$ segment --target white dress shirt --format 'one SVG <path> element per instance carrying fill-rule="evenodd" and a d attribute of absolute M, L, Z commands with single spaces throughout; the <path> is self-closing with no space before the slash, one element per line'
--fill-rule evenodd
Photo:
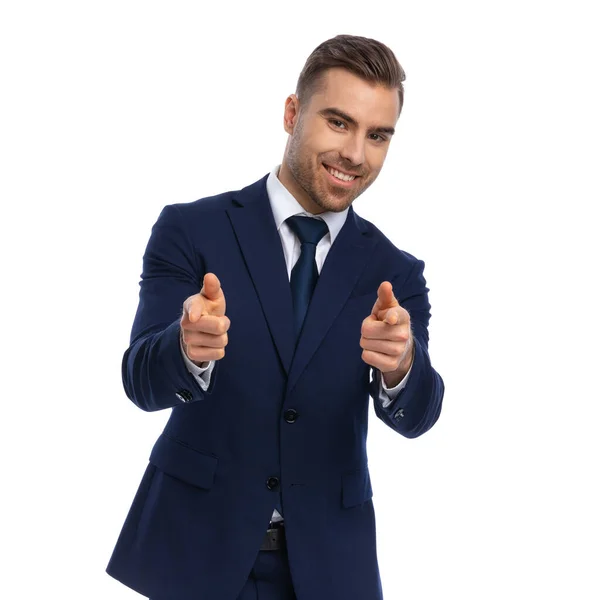
<path fill-rule="evenodd" d="M 287 218 L 296 215 L 319 218 L 325 221 L 329 230 L 317 245 L 315 259 L 318 271 L 320 273 L 328 252 L 344 224 L 348 213 L 348 208 L 342 212 L 325 212 L 315 215 L 306 212 L 278 178 L 279 164 L 271 172 L 266 182 L 267 192 L 276 225 L 280 236 L 288 272 L 288 279 L 291 279 L 291 272 L 300 255 L 301 249 L 300 241 L 286 222 Z M 208 388 L 215 361 L 210 361 L 206 367 L 199 367 L 188 358 L 181 342 L 180 346 L 183 358 L 190 373 L 196 378 L 199 384 L 204 391 Z M 374 369 L 373 378 L 379 378 L 379 399 L 383 407 L 387 407 L 396 397 L 401 390 L 405 387 L 410 374 L 410 370 L 399 384 L 392 388 L 387 387 L 378 369 Z M 276 509 L 273 514 L 273 521 L 282 520 Z"/>

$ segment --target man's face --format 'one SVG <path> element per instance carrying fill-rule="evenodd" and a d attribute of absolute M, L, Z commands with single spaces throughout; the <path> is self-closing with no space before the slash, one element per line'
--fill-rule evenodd
<path fill-rule="evenodd" d="M 375 181 L 383 165 L 399 113 L 398 90 L 371 84 L 341 68 L 332 68 L 325 72 L 322 88 L 314 93 L 307 104 L 299 107 L 297 98 L 294 94 L 287 98 L 283 125 L 290 135 L 280 172 L 279 178 L 306 210 L 314 214 L 325 211 L 342 212 Z M 356 176 L 350 181 L 341 180 L 339 172 L 334 174 L 333 169 L 341 171 L 341 177 L 348 180 L 348 175 Z"/>

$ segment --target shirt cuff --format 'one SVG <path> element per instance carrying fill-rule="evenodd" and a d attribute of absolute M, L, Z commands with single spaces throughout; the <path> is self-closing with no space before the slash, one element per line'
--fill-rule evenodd
<path fill-rule="evenodd" d="M 389 388 L 385 385 L 384 379 L 379 369 L 376 369 L 376 373 L 379 378 L 380 383 L 379 388 L 379 397 L 384 408 L 388 407 L 396 398 L 400 392 L 407 384 L 410 373 L 413 365 L 411 363 L 411 366 L 404 377 L 396 386 Z"/>
<path fill-rule="evenodd" d="M 184 348 L 182 340 L 180 336 L 180 350 L 185 363 L 188 370 L 196 379 L 203 390 L 206 391 L 210 384 L 211 375 L 216 361 L 210 361 L 206 367 L 200 367 L 191 361 L 186 354 Z"/>

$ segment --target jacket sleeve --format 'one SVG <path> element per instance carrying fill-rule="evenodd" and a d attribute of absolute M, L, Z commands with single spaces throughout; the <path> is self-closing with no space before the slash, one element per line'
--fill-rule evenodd
<path fill-rule="evenodd" d="M 213 370 L 209 387 L 205 392 L 186 366 L 180 350 L 180 321 L 185 299 L 201 290 L 205 270 L 202 258 L 194 248 L 179 209 L 175 204 L 164 208 L 153 228 L 143 258 L 143 267 L 140 284 L 139 302 L 131 332 L 129 348 L 125 351 L 122 362 L 122 379 L 126 394 L 137 406 L 146 411 L 154 411 L 203 400 L 207 394 L 212 393 L 218 374 L 218 360 Z"/>
<path fill-rule="evenodd" d="M 439 374 L 432 367 L 428 352 L 428 326 L 430 318 L 430 305 L 428 299 L 428 290 L 423 274 L 425 262 L 417 260 L 404 282 L 393 282 L 394 293 L 400 304 L 409 313 L 415 346 L 414 358 L 407 384 L 390 404 L 384 407 L 381 402 L 374 401 L 375 414 L 390 427 L 407 438 L 415 438 L 429 430 L 436 422 L 440 414 L 445 385 Z M 378 369 L 369 386 L 369 392 L 375 401 L 378 397 L 381 374 Z"/>

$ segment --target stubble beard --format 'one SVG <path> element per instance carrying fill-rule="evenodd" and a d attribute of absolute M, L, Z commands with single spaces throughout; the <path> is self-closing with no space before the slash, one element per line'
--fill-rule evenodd
<path fill-rule="evenodd" d="M 312 164 L 310 155 L 302 155 L 300 137 L 301 131 L 296 130 L 291 138 L 287 158 L 287 165 L 290 172 L 298 184 L 311 200 L 315 204 L 325 211 L 336 212 L 344 212 L 352 203 L 372 182 L 368 182 L 367 185 L 360 186 L 353 193 L 343 189 L 336 190 L 333 186 L 326 189 L 319 189 L 318 182 L 322 181 L 319 169 L 324 169 L 320 160 L 316 167 Z M 331 196 L 338 198 L 343 202 L 336 202 L 329 200 Z"/>

